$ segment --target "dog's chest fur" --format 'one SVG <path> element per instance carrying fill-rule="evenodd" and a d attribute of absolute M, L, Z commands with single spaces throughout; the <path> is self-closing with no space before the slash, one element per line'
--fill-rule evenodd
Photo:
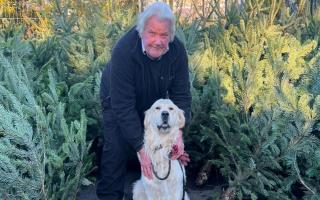
<path fill-rule="evenodd" d="M 156 130 L 150 130 L 150 132 L 149 133 L 145 135 L 144 141 L 145 145 L 144 145 L 146 153 L 150 156 L 151 160 L 158 163 L 169 159 L 169 155 L 173 145 L 174 145 L 177 140 L 178 134 L 178 130 L 173 130 L 169 133 L 163 134 L 154 133 L 152 132 Z"/>
<path fill-rule="evenodd" d="M 182 196 L 183 192 L 183 177 L 184 171 L 182 171 L 179 162 L 176 160 L 170 160 L 169 155 L 173 146 L 177 140 L 179 129 L 175 130 L 172 130 L 172 132 L 162 135 L 157 133 L 155 134 L 150 134 L 152 130 L 145 135 L 145 151 L 149 156 L 152 162 L 154 169 L 158 176 L 162 178 L 166 176 L 169 172 L 169 176 L 164 180 L 160 180 L 153 175 L 153 180 L 144 179 L 145 186 L 152 188 L 153 193 L 152 196 L 156 197 L 156 200 L 164 200 L 177 199 L 173 196 Z M 171 166 L 169 171 L 169 161 L 171 162 Z M 178 194 L 172 194 L 173 191 Z"/>

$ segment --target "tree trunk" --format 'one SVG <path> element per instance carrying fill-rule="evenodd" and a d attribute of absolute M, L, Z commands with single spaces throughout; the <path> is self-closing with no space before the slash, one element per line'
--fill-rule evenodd
<path fill-rule="evenodd" d="M 233 187 L 230 188 L 230 187 L 225 191 L 224 190 L 223 195 L 221 199 L 224 200 L 234 200 L 236 196 L 236 189 Z"/>
<path fill-rule="evenodd" d="M 225 16 L 228 9 L 228 0 L 225 0 L 224 4 L 225 2 L 224 6 L 225 4 L 224 14 Z"/>
<path fill-rule="evenodd" d="M 311 0 L 310 7 L 310 11 L 312 16 L 314 16 L 314 14 L 317 9 L 317 1 L 315 0 Z"/>
<path fill-rule="evenodd" d="M 141 13 L 144 9 L 145 4 L 144 0 L 139 0 L 139 12 Z"/>
<path fill-rule="evenodd" d="M 173 5 L 174 7 L 173 3 L 173 0 L 169 0 L 168 3 L 169 1 L 169 5 L 173 11 L 174 8 Z"/>
<path fill-rule="evenodd" d="M 201 186 L 205 184 L 208 180 L 212 170 L 212 162 L 211 164 L 208 160 L 201 168 L 197 175 L 196 181 L 195 182 L 197 186 Z"/>

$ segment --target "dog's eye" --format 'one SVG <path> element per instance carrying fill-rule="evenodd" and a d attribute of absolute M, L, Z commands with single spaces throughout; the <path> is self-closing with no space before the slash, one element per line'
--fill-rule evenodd
<path fill-rule="evenodd" d="M 173 110 L 173 107 L 169 107 L 169 110 Z"/>
<path fill-rule="evenodd" d="M 160 107 L 158 106 L 154 109 L 159 110 L 160 110 Z"/>

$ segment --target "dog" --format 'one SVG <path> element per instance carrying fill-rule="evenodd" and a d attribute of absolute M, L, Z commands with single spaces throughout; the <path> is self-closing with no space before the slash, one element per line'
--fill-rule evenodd
<path fill-rule="evenodd" d="M 144 128 L 145 126 L 144 143 L 145 153 L 150 157 L 152 164 L 153 178 L 150 180 L 142 174 L 140 179 L 133 185 L 133 200 L 189 200 L 189 196 L 185 190 L 186 180 L 185 167 L 177 160 L 170 160 L 170 154 L 173 146 L 177 140 L 179 133 L 179 129 L 184 127 L 185 121 L 184 112 L 180 109 L 169 99 L 158 99 L 145 113 Z"/>

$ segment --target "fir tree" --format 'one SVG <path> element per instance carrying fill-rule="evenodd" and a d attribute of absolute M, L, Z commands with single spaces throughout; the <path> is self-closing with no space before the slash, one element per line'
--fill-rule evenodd
<path fill-rule="evenodd" d="M 202 61 L 199 65 L 205 67 L 197 74 L 202 80 L 202 86 L 194 85 L 198 89 L 197 108 L 190 130 L 190 137 L 195 141 L 193 147 L 196 151 L 205 153 L 199 156 L 210 161 L 221 173 L 227 180 L 229 187 L 227 192 L 240 199 L 246 198 L 255 199 L 265 198 L 270 199 L 284 199 L 301 198 L 295 191 L 305 191 L 302 197 L 307 198 L 319 198 L 319 187 L 313 174 L 317 173 L 319 169 L 317 157 L 319 140 L 313 133 L 317 130 L 318 125 L 319 97 L 305 90 L 303 84 L 303 77 L 309 72 L 309 68 L 312 62 L 307 59 L 317 45 L 315 41 L 306 41 L 302 44 L 293 36 L 282 32 L 281 26 L 275 25 L 269 25 L 265 19 L 243 21 L 241 19 L 239 25 L 232 25 L 220 32 L 220 36 L 214 40 L 207 40 L 207 48 L 202 55 Z M 304 162 L 312 155 L 313 162 Z M 199 155 L 191 151 L 191 155 Z"/>
<path fill-rule="evenodd" d="M 0 70 L 6 76 L 2 76 L 0 80 L 0 94 L 1 108 L 0 130 L 1 172 L 0 190 L 2 198 L 17 199 L 75 199 L 77 191 L 81 184 L 91 184 L 85 177 L 91 167 L 91 158 L 89 155 L 90 144 L 86 143 L 87 121 L 84 110 L 81 111 L 80 120 L 72 120 L 68 123 L 65 118 L 65 104 L 61 100 L 61 94 L 56 79 L 51 70 L 47 70 L 46 75 L 39 76 L 48 80 L 47 87 L 43 86 L 39 88 L 47 88 L 43 91 L 35 90 L 44 81 L 34 81 L 29 78 L 29 72 L 35 72 L 34 67 L 30 61 L 27 61 L 30 55 L 25 53 L 22 58 L 18 48 L 17 50 L 12 46 L 8 45 L 9 48 L 4 49 L 0 49 Z M 22 40 L 18 36 L 15 40 Z"/>

